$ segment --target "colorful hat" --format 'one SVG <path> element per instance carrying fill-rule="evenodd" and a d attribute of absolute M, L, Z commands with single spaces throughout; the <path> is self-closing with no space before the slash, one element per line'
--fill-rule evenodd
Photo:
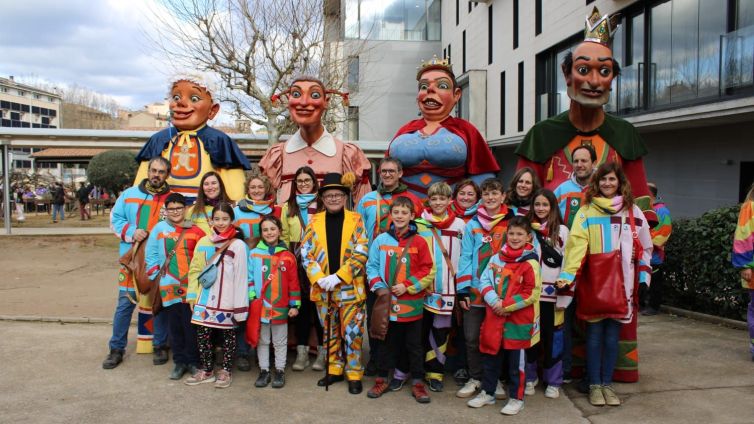
<path fill-rule="evenodd" d="M 416 78 L 418 82 L 422 74 L 430 70 L 440 70 L 445 72 L 455 78 L 451 65 L 448 59 L 440 59 L 434 54 L 433 58 L 427 61 L 422 61 L 420 67 L 419 65 Z"/>
<path fill-rule="evenodd" d="M 598 43 L 610 47 L 611 41 L 620 21 L 620 14 L 606 15 L 600 15 L 600 12 L 595 5 L 591 14 L 586 18 L 585 31 L 585 37 L 584 41 L 588 41 Z"/>
<path fill-rule="evenodd" d="M 348 184 L 348 175 L 344 176 L 339 173 L 327 173 L 324 177 L 320 186 L 319 190 L 319 194 L 323 193 L 327 190 L 333 189 L 337 189 L 342 191 L 347 194 L 349 194 L 351 190 L 351 184 Z"/>

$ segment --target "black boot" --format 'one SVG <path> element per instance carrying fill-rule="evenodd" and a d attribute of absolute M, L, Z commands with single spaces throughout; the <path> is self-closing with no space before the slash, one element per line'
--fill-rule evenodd
<path fill-rule="evenodd" d="M 326 385 L 330 385 L 337 382 L 341 382 L 345 380 L 343 375 L 337 375 L 327 374 L 327 376 L 320 379 L 317 383 L 317 385 L 321 387 L 325 387 Z"/>
<path fill-rule="evenodd" d="M 261 369 L 260 374 L 255 383 L 255 387 L 261 388 L 265 387 L 269 384 L 271 380 L 271 376 L 269 371 L 267 370 L 262 370 Z"/>
<path fill-rule="evenodd" d="M 284 371 L 280 370 L 275 370 L 274 373 L 274 378 L 272 382 L 272 388 L 280 388 L 284 387 L 285 383 L 285 380 Z"/>
<path fill-rule="evenodd" d="M 155 346 L 153 352 L 153 365 L 162 365 L 168 362 L 168 348 L 165 346 Z"/>
<path fill-rule="evenodd" d="M 110 352 L 102 364 L 103 369 L 112 369 L 118 366 L 123 360 L 124 350 L 118 349 L 111 349 Z"/>
<path fill-rule="evenodd" d="M 359 394 L 361 393 L 363 389 L 362 382 L 359 380 L 349 380 L 348 383 L 348 390 L 350 394 Z"/>

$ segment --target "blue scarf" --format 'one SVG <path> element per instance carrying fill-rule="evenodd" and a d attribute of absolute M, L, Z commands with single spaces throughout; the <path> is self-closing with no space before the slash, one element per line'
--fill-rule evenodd
<path fill-rule="evenodd" d="M 267 215 L 273 213 L 273 201 L 256 201 L 251 199 L 247 197 L 238 202 L 238 205 L 241 210 L 245 212 L 252 212 L 256 213 L 261 216 Z"/>
<path fill-rule="evenodd" d="M 296 194 L 296 202 L 299 208 L 299 212 L 302 219 L 305 225 L 308 225 L 309 221 L 309 215 L 308 210 L 309 206 L 316 198 L 316 194 L 312 193 L 307 194 Z"/>

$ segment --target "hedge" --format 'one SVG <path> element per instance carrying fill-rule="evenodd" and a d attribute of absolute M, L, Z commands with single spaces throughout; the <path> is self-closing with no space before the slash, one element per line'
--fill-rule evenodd
<path fill-rule="evenodd" d="M 712 210 L 697 218 L 674 220 L 672 234 L 666 246 L 664 302 L 674 306 L 698 312 L 745 321 L 748 302 L 748 293 L 742 288 L 738 271 L 731 266 L 731 253 L 734 234 L 740 206 L 735 206 Z"/>

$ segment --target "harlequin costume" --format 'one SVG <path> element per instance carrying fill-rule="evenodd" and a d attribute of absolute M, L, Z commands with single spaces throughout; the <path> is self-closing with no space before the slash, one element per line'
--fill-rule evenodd
<path fill-rule="evenodd" d="M 143 179 L 138 185 L 127 189 L 118 197 L 111 211 L 110 220 L 110 228 L 120 240 L 119 255 L 121 256 L 131 249 L 134 243 L 133 236 L 137 228 L 149 232 L 164 217 L 164 201 L 170 193 L 170 185 L 166 184 L 156 190 L 152 189 L 147 179 Z M 125 350 L 127 342 L 127 333 L 134 307 L 130 299 L 137 297 L 135 286 L 131 274 L 122 266 L 119 272 L 119 298 L 113 321 L 113 333 L 110 343 L 110 349 Z M 161 347 L 167 344 L 167 336 L 165 319 L 158 316 L 157 319 L 152 320 L 151 299 L 146 295 L 142 295 L 139 299 L 137 322 L 137 353 L 151 353 L 154 347 Z"/>
<path fill-rule="evenodd" d="M 582 186 L 576 179 L 575 175 L 572 173 L 570 177 L 555 187 L 553 192 L 557 200 L 561 215 L 566 226 L 570 228 L 577 212 L 583 204 L 587 187 L 586 185 Z"/>
<path fill-rule="evenodd" d="M 754 269 L 754 201 L 750 200 L 746 200 L 741 206 L 735 232 L 732 253 L 732 263 L 735 268 L 739 270 L 748 269 Z M 754 361 L 754 278 L 748 281 L 741 278 L 742 287 L 749 292 L 750 301 L 748 307 L 747 319 L 750 341 L 750 352 Z"/>
<path fill-rule="evenodd" d="M 166 220 L 156 224 L 150 233 L 147 243 L 145 258 L 149 277 L 153 280 L 158 276 L 169 254 L 173 252 L 170 261 L 166 266 L 164 275 L 159 280 L 160 287 L 159 291 L 163 307 L 161 314 L 165 314 L 167 318 L 174 363 L 195 367 L 199 365 L 198 350 L 196 339 L 196 330 L 190 322 L 191 311 L 186 299 L 188 291 L 188 271 L 197 242 L 206 235 L 200 228 L 195 225 L 188 228 L 176 227 Z"/>
<path fill-rule="evenodd" d="M 174 191 L 183 194 L 191 204 L 197 196 L 201 179 L 204 174 L 211 171 L 217 172 L 222 180 L 230 199 L 234 200 L 243 199 L 245 191 L 244 184 L 245 180 L 244 171 L 251 169 L 251 165 L 236 143 L 226 134 L 205 124 L 199 128 L 191 131 L 179 131 L 174 127 L 163 129 L 151 137 L 136 156 L 136 160 L 140 165 L 136 177 L 136 182 L 147 176 L 147 161 L 156 156 L 161 156 L 167 159 L 171 166 L 168 181 Z"/>
<path fill-rule="evenodd" d="M 480 332 L 480 350 L 484 355 L 484 374 L 482 389 L 489 394 L 494 396 L 503 360 L 502 352 L 507 353 L 509 396 L 514 399 L 523 400 L 525 385 L 525 350 L 539 343 L 539 297 L 541 289 L 541 281 L 539 261 L 532 245 L 528 243 L 523 248 L 514 249 L 506 244 L 489 262 L 480 279 L 480 292 L 486 305 L 486 316 Z M 507 316 L 498 316 L 491 308 L 500 301 Z"/>
<path fill-rule="evenodd" d="M 390 207 L 394 198 L 399 197 L 405 197 L 411 200 L 414 205 L 414 212 L 418 217 L 423 209 L 421 200 L 409 190 L 406 185 L 402 183 L 392 191 L 388 191 L 380 184 L 377 190 L 371 191 L 364 196 L 358 203 L 356 210 L 362 217 L 368 235 L 369 245 L 380 234 L 388 230 L 391 223 L 390 214 Z"/>

